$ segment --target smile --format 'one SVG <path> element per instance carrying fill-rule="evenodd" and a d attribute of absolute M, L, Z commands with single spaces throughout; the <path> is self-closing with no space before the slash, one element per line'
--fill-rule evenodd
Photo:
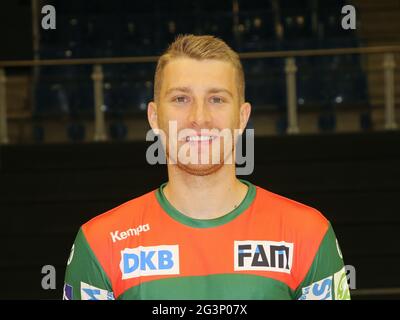
<path fill-rule="evenodd" d="M 202 142 L 211 141 L 217 138 L 215 137 L 217 136 L 201 135 L 195 135 L 193 136 L 187 136 L 185 140 L 187 141 L 185 142 Z"/>

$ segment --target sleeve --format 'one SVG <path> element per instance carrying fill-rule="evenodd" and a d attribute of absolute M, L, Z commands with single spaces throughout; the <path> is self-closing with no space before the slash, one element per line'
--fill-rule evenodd
<path fill-rule="evenodd" d="M 333 229 L 330 223 L 328 229 L 321 243 L 311 266 L 304 279 L 295 292 L 295 298 L 301 300 L 350 300 L 350 293 L 345 268 L 341 251 Z"/>
<path fill-rule="evenodd" d="M 86 238 L 81 227 L 73 244 L 67 264 L 63 293 L 63 300 L 115 300 L 109 278 L 104 271 L 86 239 Z"/>

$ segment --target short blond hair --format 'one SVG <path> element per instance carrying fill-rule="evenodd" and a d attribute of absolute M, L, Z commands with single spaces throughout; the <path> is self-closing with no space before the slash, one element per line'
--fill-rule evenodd
<path fill-rule="evenodd" d="M 155 73 L 154 88 L 154 101 L 158 101 L 161 88 L 162 74 L 164 68 L 172 59 L 184 57 L 200 60 L 211 59 L 228 62 L 232 64 L 236 71 L 236 78 L 240 103 L 244 103 L 245 85 L 243 68 L 237 53 L 233 50 L 222 40 L 216 37 L 209 35 L 204 35 L 198 36 L 191 34 L 187 34 L 185 35 L 178 35 L 175 40 L 160 57 L 158 61 Z"/>

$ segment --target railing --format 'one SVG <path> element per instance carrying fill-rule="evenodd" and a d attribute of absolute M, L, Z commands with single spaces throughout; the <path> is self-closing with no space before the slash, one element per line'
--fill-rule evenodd
<path fill-rule="evenodd" d="M 384 88 L 385 112 L 385 123 L 384 128 L 387 130 L 392 130 L 397 128 L 395 112 L 395 54 L 400 52 L 400 46 L 383 46 L 381 47 L 347 48 L 288 51 L 258 52 L 244 53 L 240 54 L 241 59 L 284 58 L 286 61 L 285 66 L 286 82 L 288 134 L 296 134 L 300 132 L 298 124 L 297 103 L 296 78 L 297 69 L 296 64 L 296 57 L 324 56 L 358 54 L 379 54 L 383 56 Z M 13 67 L 55 66 L 68 65 L 93 65 L 93 70 L 92 77 L 94 88 L 95 128 L 94 141 L 103 141 L 107 139 L 105 128 L 105 118 L 103 104 L 103 77 L 102 65 L 109 64 L 136 63 L 157 62 L 158 56 L 149 56 L 147 57 L 129 57 L 107 58 L 76 59 L 44 60 L 0 61 L 0 143 L 6 144 L 9 140 L 7 130 L 6 83 L 7 79 L 6 72 L 6 68 Z"/>
<path fill-rule="evenodd" d="M 400 295 L 400 288 L 373 288 L 371 289 L 359 289 L 351 290 L 351 298 L 354 299 L 376 299 L 378 296 L 381 300 L 382 298 L 391 299 L 399 299 Z"/>

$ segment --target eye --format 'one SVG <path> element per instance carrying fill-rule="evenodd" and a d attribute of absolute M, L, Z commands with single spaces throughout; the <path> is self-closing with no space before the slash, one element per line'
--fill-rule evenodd
<path fill-rule="evenodd" d="M 178 96 L 173 98 L 173 102 L 180 103 L 178 104 L 188 103 L 189 101 L 189 97 L 185 96 Z"/>
<path fill-rule="evenodd" d="M 211 103 L 216 104 L 220 104 L 225 102 L 225 101 L 222 97 L 214 96 L 210 98 Z"/>

